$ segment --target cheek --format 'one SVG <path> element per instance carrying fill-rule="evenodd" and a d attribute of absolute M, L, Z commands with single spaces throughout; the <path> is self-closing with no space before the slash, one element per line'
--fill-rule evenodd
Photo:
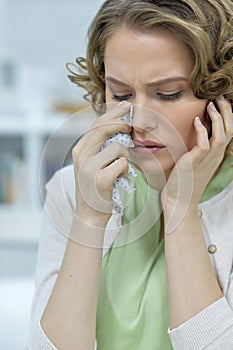
<path fill-rule="evenodd" d="M 177 116 L 172 121 L 173 126 L 175 127 L 178 133 L 183 140 L 188 150 L 190 150 L 196 143 L 196 133 L 194 125 L 194 121 L 195 117 L 199 116 L 203 123 L 206 117 L 206 108 L 207 102 L 203 100 L 203 101 L 198 100 L 198 102 L 194 103 L 190 103 L 177 110 L 175 114 Z"/>

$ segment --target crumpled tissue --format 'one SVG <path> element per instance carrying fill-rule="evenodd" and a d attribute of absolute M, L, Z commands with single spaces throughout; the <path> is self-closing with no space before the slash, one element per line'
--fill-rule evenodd
<path fill-rule="evenodd" d="M 128 174 L 119 178 L 117 178 L 114 182 L 114 186 L 112 195 L 113 205 L 113 213 L 115 213 L 122 214 L 123 210 L 123 207 L 119 192 L 117 188 L 117 185 L 127 192 L 131 193 L 136 190 L 135 189 L 134 184 L 133 186 L 131 179 L 130 180 L 129 175 L 134 177 L 138 176 L 133 166 L 129 163 L 129 167 Z M 132 140 L 130 135 L 128 134 L 117 132 L 109 137 L 104 143 L 101 148 L 101 150 L 103 149 L 112 143 L 115 142 L 121 143 L 123 146 L 127 148 L 134 147 L 134 144 Z M 131 105 L 130 111 L 124 116 L 120 118 L 124 121 L 124 122 L 130 126 L 132 125 L 133 111 L 133 105 Z"/>

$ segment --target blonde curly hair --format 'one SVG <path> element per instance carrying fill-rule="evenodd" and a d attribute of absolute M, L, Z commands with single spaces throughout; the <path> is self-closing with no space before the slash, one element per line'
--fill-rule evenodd
<path fill-rule="evenodd" d="M 90 25 L 88 33 L 88 42 L 86 54 L 86 58 L 78 57 L 75 64 L 67 64 L 70 80 L 87 91 L 84 97 L 100 113 L 102 112 L 100 106 L 105 103 L 105 70 L 104 59 L 106 43 L 122 24 L 136 30 L 150 32 L 158 28 L 168 30 L 184 42 L 190 52 L 194 64 L 189 80 L 190 87 L 196 97 L 202 99 L 213 100 L 220 95 L 224 95 L 233 106 L 233 0 L 106 0 L 94 18 Z"/>

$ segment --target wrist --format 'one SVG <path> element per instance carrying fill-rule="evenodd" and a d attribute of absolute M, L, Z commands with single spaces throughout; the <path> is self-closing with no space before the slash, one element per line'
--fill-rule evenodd
<path fill-rule="evenodd" d="M 79 211 L 74 212 L 74 216 L 75 220 L 79 220 L 80 221 L 88 226 L 90 226 L 94 227 L 98 229 L 105 229 L 110 218 L 112 214 L 108 213 L 95 213 L 85 212 L 83 213 Z"/>
<path fill-rule="evenodd" d="M 198 205 L 194 205 L 194 203 L 192 203 L 192 205 L 187 206 L 177 205 L 171 206 L 167 206 L 163 208 L 164 220 L 164 229 L 165 233 L 169 234 L 177 230 L 181 227 L 193 227 L 200 224 L 200 218 Z"/>
<path fill-rule="evenodd" d="M 79 214 L 75 213 L 74 214 L 71 229 L 69 236 L 70 239 L 75 242 L 81 245 L 89 247 L 98 248 L 103 248 L 105 230 L 106 226 L 107 225 L 102 222 L 94 219 L 95 218 L 90 218 L 88 219 L 84 217 L 82 218 Z"/>

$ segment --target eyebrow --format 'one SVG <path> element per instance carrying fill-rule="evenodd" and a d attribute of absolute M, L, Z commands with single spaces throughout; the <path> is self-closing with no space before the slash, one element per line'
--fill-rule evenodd
<path fill-rule="evenodd" d="M 185 81 L 189 80 L 185 77 L 179 76 L 173 76 L 175 77 L 170 77 L 161 79 L 153 82 L 148 83 L 147 86 L 158 86 L 167 84 L 171 82 L 181 81 Z M 130 86 L 120 81 L 113 77 L 108 76 L 104 79 L 117 85 L 129 87 Z"/>

